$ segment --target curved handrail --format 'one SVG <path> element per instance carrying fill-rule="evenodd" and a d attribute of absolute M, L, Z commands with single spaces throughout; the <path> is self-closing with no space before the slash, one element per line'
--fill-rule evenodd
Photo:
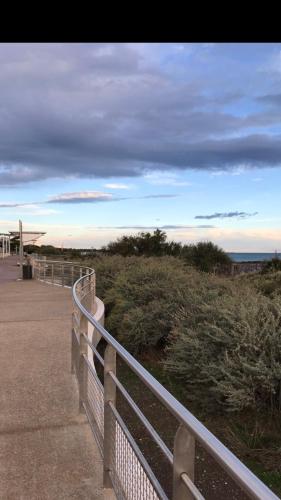
<path fill-rule="evenodd" d="M 153 393 L 168 409 L 189 431 L 214 458 L 222 467 L 226 472 L 230 474 L 238 485 L 252 498 L 262 500 L 271 500 L 279 498 L 261 481 L 225 446 L 186 408 L 166 389 L 115 339 L 102 325 L 98 323 L 90 312 L 81 303 L 79 299 L 78 288 L 82 283 L 85 277 L 83 276 L 75 282 L 72 292 L 74 302 L 82 314 L 87 320 L 99 333 L 133 371 Z"/>

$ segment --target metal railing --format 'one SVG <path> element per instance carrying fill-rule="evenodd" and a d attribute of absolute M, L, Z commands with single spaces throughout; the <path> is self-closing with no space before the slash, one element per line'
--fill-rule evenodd
<path fill-rule="evenodd" d="M 72 335 L 72 372 L 76 374 L 79 388 L 79 402 L 80 410 L 85 412 L 102 455 L 104 464 L 103 482 L 106 489 L 113 490 L 118 499 L 134 500 L 167 499 L 168 497 L 121 415 L 116 406 L 116 391 L 120 393 L 158 447 L 158 454 L 163 455 L 173 470 L 172 500 L 204 499 L 194 482 L 195 458 L 195 444 L 199 443 L 231 477 L 244 494 L 251 499 L 270 500 L 279 498 L 262 482 L 191 413 L 148 372 L 103 326 L 103 307 L 95 295 L 95 274 L 93 269 L 82 267 L 82 274 L 73 285 L 73 301 L 74 305 Z M 169 449 L 154 427 L 146 417 L 118 377 L 116 367 L 116 359 L 117 355 L 159 401 L 177 420 L 178 428 L 174 438 L 173 452 Z M 48 282 L 48 273 L 59 271 L 59 277 L 53 276 L 50 282 L 67 286 L 68 278 L 61 275 L 72 266 L 74 270 L 74 278 L 80 273 L 79 266 L 71 263 L 58 263 L 61 267 L 57 267 L 57 263 L 47 261 L 43 264 L 36 262 L 35 277 Z M 103 358 L 97 348 L 102 338 L 106 345 Z M 103 371 L 103 380 L 97 373 L 98 364 Z"/>

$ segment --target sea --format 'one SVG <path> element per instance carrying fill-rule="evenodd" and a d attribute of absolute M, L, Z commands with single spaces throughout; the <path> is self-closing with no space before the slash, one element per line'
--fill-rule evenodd
<path fill-rule="evenodd" d="M 246 262 L 261 261 L 270 260 L 275 257 L 278 256 L 278 258 L 281 258 L 281 255 L 277 253 L 244 253 L 228 252 L 228 254 L 234 262 Z"/>

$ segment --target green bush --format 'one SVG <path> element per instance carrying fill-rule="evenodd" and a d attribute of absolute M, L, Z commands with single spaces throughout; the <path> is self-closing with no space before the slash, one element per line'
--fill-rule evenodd
<path fill-rule="evenodd" d="M 198 271 L 177 257 L 144 257 L 98 256 L 87 263 L 96 269 L 97 281 L 97 294 L 106 304 L 106 327 L 131 353 L 138 354 L 158 348 L 162 351 L 165 370 L 174 376 L 185 389 L 187 396 L 209 409 L 222 409 L 237 411 L 247 408 L 256 410 L 262 407 L 281 410 L 281 296 L 281 272 L 245 276 L 232 279 L 219 277 Z"/>
<path fill-rule="evenodd" d="M 119 341 L 135 355 L 151 347 L 158 347 L 164 345 L 173 325 L 175 312 L 182 303 L 182 292 L 188 285 L 188 278 L 194 271 L 188 272 L 182 261 L 172 257 L 150 258 L 139 257 L 136 265 L 128 267 L 117 275 L 112 287 L 105 295 L 105 305 L 109 307 L 110 313 L 107 319 L 107 328 L 116 335 Z"/>
<path fill-rule="evenodd" d="M 281 271 L 272 271 L 274 272 L 258 273 L 253 273 L 248 275 L 244 275 L 238 276 L 233 280 L 237 282 L 237 286 L 239 286 L 239 283 L 247 283 L 253 287 L 254 287 L 257 292 L 259 292 L 268 297 L 273 298 L 281 295 Z"/>
<path fill-rule="evenodd" d="M 279 299 L 271 300 L 257 293 L 251 288 L 228 282 L 223 292 L 218 288 L 202 287 L 202 296 L 194 298 L 189 289 L 185 295 L 185 305 L 178 311 L 174 328 L 170 337 L 165 364 L 166 370 L 174 374 L 185 386 L 187 392 L 202 405 L 211 409 L 218 405 L 228 410 L 237 411 L 247 408 L 256 409 L 263 407 L 281 409 L 281 303 Z"/>
<path fill-rule="evenodd" d="M 205 272 L 213 272 L 219 266 L 223 266 L 230 265 L 232 261 L 230 257 L 220 248 L 216 245 L 211 242 L 200 242 L 194 245 L 188 245 L 184 246 L 182 250 L 181 257 L 184 258 L 187 263 L 194 266 L 199 270 Z"/>
<path fill-rule="evenodd" d="M 279 257 L 275 257 L 268 261 L 266 262 L 264 267 L 262 273 L 265 273 L 275 271 L 281 271 L 281 260 Z"/>
<path fill-rule="evenodd" d="M 109 256 L 105 255 L 100 255 L 87 261 L 85 265 L 94 268 L 96 276 L 96 293 L 99 298 L 103 301 L 107 291 L 111 289 L 114 284 L 115 280 L 119 273 L 125 272 L 127 268 L 133 267 L 137 267 L 139 259 L 138 257 L 125 257 L 118 255 Z"/>

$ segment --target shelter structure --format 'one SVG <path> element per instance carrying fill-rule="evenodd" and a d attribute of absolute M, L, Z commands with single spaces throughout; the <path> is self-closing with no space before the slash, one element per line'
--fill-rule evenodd
<path fill-rule="evenodd" d="M 46 234 L 46 232 L 38 231 L 37 232 L 33 231 L 22 231 L 22 237 L 23 245 L 30 244 L 35 244 L 36 241 L 41 237 Z M 9 234 L 12 241 L 20 241 L 20 231 L 10 231 Z"/>
<path fill-rule="evenodd" d="M 6 257 L 10 255 L 10 234 L 0 233 L 0 257 L 2 258 Z"/>

